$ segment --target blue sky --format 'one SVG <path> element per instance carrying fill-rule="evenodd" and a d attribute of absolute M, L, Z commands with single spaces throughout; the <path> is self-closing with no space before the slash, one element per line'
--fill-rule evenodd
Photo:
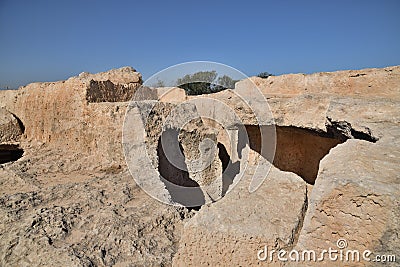
<path fill-rule="evenodd" d="M 400 64 L 400 1 L 379 0 L 295 1 L 284 0 L 280 1 L 101 1 L 42 1 L 0 0 L 0 88 L 15 87 L 35 81 L 52 81 L 64 79 L 84 71 L 97 72 L 123 66 L 132 66 L 142 73 L 145 78 L 169 66 L 187 61 L 202 60 L 214 61 L 229 65 L 251 76 L 264 71 L 275 74 L 303 72 L 307 73 L 371 67 L 382 67 Z"/>

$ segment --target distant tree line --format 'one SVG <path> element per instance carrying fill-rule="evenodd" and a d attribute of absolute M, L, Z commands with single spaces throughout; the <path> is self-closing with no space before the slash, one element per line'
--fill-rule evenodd
<path fill-rule="evenodd" d="M 181 78 L 177 79 L 176 85 L 181 88 L 185 90 L 188 95 L 196 95 L 213 93 L 221 91 L 230 88 L 234 88 L 236 81 L 229 76 L 225 75 L 218 77 L 217 71 L 202 71 L 192 74 L 188 74 Z"/>
<path fill-rule="evenodd" d="M 218 76 L 217 72 L 214 70 L 212 71 L 203 71 L 197 72 L 193 74 L 188 74 L 182 77 L 177 79 L 176 86 L 185 90 L 188 95 L 195 95 L 208 94 L 218 92 L 229 88 L 233 89 L 237 81 L 226 75 Z M 273 76 L 273 74 L 266 72 L 260 72 L 257 76 L 261 78 L 268 78 L 269 76 Z M 157 87 L 161 87 L 164 85 L 162 81 L 157 81 Z"/>
<path fill-rule="evenodd" d="M 270 76 L 274 76 L 274 75 L 268 72 L 262 72 L 258 74 L 257 77 L 264 78 L 268 78 Z"/>

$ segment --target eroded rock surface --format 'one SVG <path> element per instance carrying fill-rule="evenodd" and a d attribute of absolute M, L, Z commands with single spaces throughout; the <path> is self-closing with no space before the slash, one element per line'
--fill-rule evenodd
<path fill-rule="evenodd" d="M 0 262 L 2 266 L 111 266 L 117 264 L 125 266 L 138 265 L 150 265 L 157 266 L 170 264 L 172 256 L 176 251 L 184 218 L 189 217 L 185 210 L 163 205 L 148 196 L 139 188 L 134 185 L 130 176 L 126 171 L 116 174 L 75 172 L 64 175 L 56 173 L 52 174 L 52 181 L 57 179 L 64 180 L 57 185 L 44 187 L 38 177 L 24 177 L 21 173 L 14 178 L 6 175 L 2 170 L 1 175 L 10 179 L 36 179 L 36 188 L 25 193 L 11 193 L 2 192 L 0 199 L 0 213 L 1 217 L 0 232 Z"/>
<path fill-rule="evenodd" d="M 299 251 L 314 250 L 319 253 L 324 249 L 338 249 L 336 241 L 346 239 L 349 250 L 372 251 L 369 261 L 351 262 L 351 266 L 375 266 L 374 257 L 378 255 L 399 255 L 398 221 L 399 207 L 399 167 L 400 160 L 398 139 L 400 114 L 398 109 L 400 92 L 400 67 L 389 68 L 304 75 L 286 75 L 265 79 L 251 78 L 260 88 L 267 99 L 277 126 L 296 127 L 301 132 L 312 130 L 314 134 L 337 139 L 329 146 L 333 147 L 320 163 L 314 186 L 308 186 L 308 207 L 304 212 L 304 221 L 300 224 L 293 223 L 299 216 L 301 197 L 289 201 L 293 206 L 296 201 L 296 208 L 284 202 L 295 197 L 298 191 L 292 190 L 284 195 L 283 179 L 274 180 L 276 172 L 271 171 L 261 187 L 253 194 L 260 194 L 267 186 L 276 189 L 267 196 L 272 198 L 266 201 L 262 198 L 246 199 L 240 194 L 234 194 L 240 184 L 231 192 L 234 196 L 227 195 L 213 206 L 202 208 L 196 216 L 186 224 L 179 250 L 173 261 L 178 266 L 240 265 L 244 266 L 264 264 L 271 266 L 329 266 L 346 263 L 333 262 L 326 258 L 322 263 L 304 260 L 299 262 L 279 261 L 275 253 L 272 261 L 259 261 L 256 253 L 267 245 L 269 249 L 283 248 L 289 253 L 293 248 Z M 318 142 L 302 145 L 301 137 L 293 133 L 293 140 L 286 137 L 285 146 L 276 152 L 282 168 L 298 166 L 290 169 L 310 167 L 310 161 L 299 156 L 309 148 L 309 155 L 318 154 Z M 246 106 L 229 90 L 209 96 L 224 102 L 237 112 L 246 124 L 250 125 L 255 122 Z M 280 233 L 289 237 L 295 228 L 298 236 L 279 247 L 270 235 Z M 292 216 L 292 224 L 284 220 L 272 227 L 274 212 L 283 219 Z M 250 221 L 252 212 L 260 214 L 260 206 L 270 213 Z M 246 90 L 246 86 L 255 86 L 247 81 L 237 83 L 237 89 Z M 251 227 L 254 222 L 260 227 L 250 235 L 246 229 L 256 229 Z M 254 153 L 260 153 L 256 138 L 253 142 Z M 388 267 L 398 263 L 387 263 Z M 275 210 L 278 204 L 281 210 Z"/>
<path fill-rule="evenodd" d="M 24 126 L 19 122 L 17 117 L 9 112 L 3 108 L 0 108 L 0 145 L 3 144 L 7 144 L 18 143 L 24 130 Z"/>
<path fill-rule="evenodd" d="M 310 74 L 294 74 L 240 81 L 235 89 L 204 96 L 187 97 L 177 88 L 145 89 L 134 104 L 127 102 L 141 87 L 141 74 L 128 67 L 98 74 L 82 74 L 61 82 L 31 84 L 14 91 L 0 91 L 0 144 L 14 145 L 24 151 L 20 158 L 0 164 L 0 265 L 37 266 L 61 265 L 76 266 L 209 266 L 255 265 L 288 266 L 332 266 L 332 262 L 281 262 L 275 257 L 272 262 L 258 260 L 257 253 L 267 245 L 270 249 L 300 250 L 336 248 L 337 239 L 346 239 L 349 249 L 370 250 L 375 254 L 400 255 L 399 229 L 399 178 L 400 67 Z M 173 182 L 200 186 L 204 201 L 212 200 L 198 211 L 164 204 L 152 198 L 135 183 L 137 177 L 165 202 L 171 202 L 173 194 L 159 176 L 170 173 Z M 174 137 L 181 146 L 182 162 L 188 169 L 187 173 L 179 173 L 168 164 L 160 147 L 160 136 L 174 129 Z M 276 130 L 276 160 L 259 146 L 258 127 Z M 258 85 L 269 106 L 267 110 L 262 99 L 252 99 L 256 113 L 269 113 L 259 121 L 249 105 L 235 93 L 251 92 L 248 87 Z M 128 170 L 124 153 L 136 148 L 144 149 L 150 159 L 149 166 L 139 160 L 135 170 Z M 249 192 L 250 180 L 260 165 L 267 178 L 254 193 Z M 126 112 L 135 115 L 127 135 L 132 142 L 123 145 L 123 127 Z M 212 155 L 211 167 L 200 173 L 194 172 L 191 168 L 202 164 L 200 155 Z M 242 144 L 237 139 L 245 132 L 236 126 L 240 120 L 250 140 L 248 144 Z M 350 266 L 376 266 L 374 262 L 361 261 Z M 177 106 L 179 111 L 170 123 L 167 118 Z M 206 113 L 209 120 L 187 120 Z M 229 164 L 235 167 L 229 173 L 224 172 Z M 397 266 L 395 262 L 386 266 Z"/>
<path fill-rule="evenodd" d="M 228 266 L 232 264 L 243 266 L 258 265 L 257 252 L 260 248 L 260 244 L 270 244 L 273 249 L 291 248 L 298 237 L 298 232 L 301 226 L 307 205 L 307 185 L 301 178 L 292 173 L 286 173 L 273 168 L 267 179 L 255 193 L 249 193 L 248 184 L 253 171 L 251 167 L 239 184 L 228 194 L 224 198 L 212 205 L 203 207 L 185 226 L 183 235 L 180 241 L 178 253 L 174 256 L 174 265 L 179 266 Z"/>

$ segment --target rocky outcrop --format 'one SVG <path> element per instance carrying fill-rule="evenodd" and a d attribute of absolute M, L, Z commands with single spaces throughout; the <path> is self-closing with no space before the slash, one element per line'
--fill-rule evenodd
<path fill-rule="evenodd" d="M 399 228 L 398 218 L 399 168 L 398 139 L 400 114 L 398 110 L 400 91 L 400 67 L 391 67 L 384 69 L 375 69 L 306 75 L 285 75 L 266 79 L 250 78 L 260 88 L 267 99 L 274 118 L 278 137 L 274 165 L 300 175 L 312 162 L 305 155 L 317 155 L 319 149 L 328 149 L 317 162 L 318 167 L 314 186 L 303 184 L 301 180 L 297 182 L 302 189 L 291 189 L 285 193 L 285 180 L 276 176 L 285 176 L 281 171 L 271 171 L 262 185 L 254 194 L 258 195 L 275 186 L 274 192 L 268 192 L 268 200 L 250 195 L 251 200 L 238 192 L 240 184 L 220 201 L 210 207 L 204 207 L 185 226 L 179 250 L 174 259 L 176 266 L 243 265 L 268 264 L 272 266 L 331 266 L 339 261 L 334 262 L 325 257 L 324 261 L 301 259 L 288 260 L 288 253 L 293 249 L 298 251 L 315 250 L 318 258 L 322 250 L 331 248 L 339 250 L 337 240 L 346 241 L 344 252 L 356 250 L 362 253 L 367 250 L 372 252 L 369 258 L 351 262 L 351 266 L 374 266 L 376 255 L 399 255 L 399 243 L 396 234 Z M 248 125 L 255 121 L 249 109 L 236 98 L 232 90 L 208 96 L 225 103 L 241 117 Z M 312 130 L 313 135 L 331 139 L 333 143 L 325 148 L 319 147 L 317 139 L 308 137 L 302 133 Z M 286 251 L 286 261 L 280 261 L 275 253 L 270 262 L 265 248 L 269 251 L 282 249 Z M 251 152 L 263 155 L 257 147 L 257 139 L 253 139 L 249 130 Z M 247 91 L 246 86 L 255 86 L 247 81 L 240 81 L 235 90 Z M 282 133 L 281 126 L 298 128 L 289 135 Z M 269 212 L 258 218 L 249 219 L 263 211 Z M 303 193 L 308 187 L 308 199 Z M 259 251 L 263 262 L 256 257 Z M 251 235 L 247 229 L 256 229 Z M 395 267 L 397 263 L 386 263 Z M 297 185 L 291 180 L 290 186 Z M 292 220 L 284 221 L 291 216 Z M 279 238 L 272 236 L 277 233 Z"/>
<path fill-rule="evenodd" d="M 134 182 L 126 167 L 121 144 L 122 136 L 122 126 L 127 105 L 136 88 L 141 84 L 140 74 L 129 68 L 94 75 L 84 74 L 60 82 L 31 84 L 14 91 L 0 91 L 0 105 L 8 111 L 2 111 L 1 120 L 2 142 L 16 141 L 24 151 L 23 157 L 16 161 L 0 165 L 0 265 L 61 266 L 110 266 L 115 264 L 130 265 L 169 265 L 176 249 L 185 218 L 192 216 L 181 208 L 166 206 L 146 195 Z M 92 94 L 96 88 L 92 84 L 106 84 L 111 86 L 100 89 L 98 94 Z M 89 94 L 96 95 L 95 101 L 90 102 Z M 120 87 L 129 91 L 118 91 Z M 109 92 L 112 88 L 118 92 Z M 20 125 L 24 126 L 22 133 Z"/>
<path fill-rule="evenodd" d="M 123 68 L 114 69 L 104 72 L 93 74 L 85 72 L 80 73 L 78 76 L 69 78 L 68 80 L 78 80 L 86 83 L 90 83 L 91 81 L 100 82 L 109 81 L 114 84 L 142 84 L 142 78 L 141 74 L 131 67 L 121 67 Z"/>
<path fill-rule="evenodd" d="M 273 168 L 267 179 L 255 193 L 249 193 L 248 188 L 253 169 L 249 169 L 238 185 L 222 199 L 214 204 L 203 208 L 185 225 L 184 232 L 179 244 L 179 249 L 174 258 L 174 266 L 228 266 L 232 264 L 244 266 L 258 265 L 257 251 L 261 249 L 262 244 L 270 244 L 272 249 L 290 249 L 296 240 L 304 217 L 304 213 L 307 208 L 307 186 L 301 178 L 292 173 L 286 173 Z"/>
<path fill-rule="evenodd" d="M 353 266 L 364 266 L 369 263 L 362 260 L 362 253 L 368 249 L 373 253 L 370 257 L 371 262 L 376 255 L 399 255 L 399 241 L 397 235 L 400 229 L 398 218 L 400 211 L 399 206 L 400 189 L 398 169 L 399 157 L 398 149 L 392 149 L 398 145 L 397 141 L 388 143 L 384 141 L 374 144 L 364 141 L 351 140 L 333 149 L 321 162 L 319 175 L 310 197 L 310 202 L 296 246 L 297 250 L 313 249 L 319 251 L 331 247 L 338 249 L 335 241 L 342 239 L 348 243 L 344 250 L 356 250 L 360 252 L 360 262 L 353 263 Z M 314 266 L 332 266 L 329 261 L 314 263 Z M 395 262 L 386 264 L 390 266 L 396 266 Z M 396 132 L 391 133 L 395 136 L 400 133 Z M 373 261 L 369 264 L 374 265 Z"/>
<path fill-rule="evenodd" d="M 106 168 L 116 165 L 120 165 L 124 160 L 120 142 L 122 134 L 121 127 L 125 113 L 126 102 L 130 101 L 135 91 L 141 84 L 141 75 L 132 68 L 128 67 L 96 74 L 83 73 L 78 76 L 69 78 L 68 80 L 50 83 L 33 83 L 14 91 L 7 91 L 1 92 L 3 100 L 0 104 L 13 114 L 25 128 L 24 136 L 20 140 L 21 146 L 28 154 L 37 150 L 42 146 L 65 150 L 63 153 L 80 155 L 80 157 L 91 157 L 94 164 L 89 164 L 95 168 Z"/>
<path fill-rule="evenodd" d="M 20 120 L 14 115 L 9 112 L 3 108 L 0 108 L 0 164 L 5 163 L 19 159 L 23 154 L 23 150 L 19 146 L 19 142 L 24 131 L 24 127 Z"/>
<path fill-rule="evenodd" d="M 370 97 L 377 98 L 399 99 L 399 87 L 398 78 L 399 66 L 380 69 L 370 69 L 330 72 L 323 72 L 306 75 L 307 74 L 291 74 L 279 76 L 270 76 L 265 79 L 257 77 L 252 77 L 247 80 L 240 81 L 235 85 L 236 89 L 245 88 L 251 86 L 256 86 L 261 89 L 264 95 L 271 96 L 291 97 L 303 95 L 339 95 L 345 97 L 347 96 L 351 98 L 357 97 L 366 98 Z"/>
<path fill-rule="evenodd" d="M 24 127 L 17 117 L 9 112 L 3 108 L 0 108 L 0 145 L 5 144 L 15 143 L 19 142 L 20 138 L 24 131 Z"/>
<path fill-rule="evenodd" d="M 18 173 L 28 163 L 22 161 L 6 172 L 14 172 L 14 176 L 6 175 L 4 170 L 0 170 L 2 179 L 6 177 L 11 180 L 23 179 L 29 184 L 36 183 L 35 187 L 29 185 L 29 192 L 5 192 L 3 185 L 0 200 L 0 214 L 1 218 L 0 229 L 0 266 L 20 265 L 47 266 L 51 265 L 68 266 L 111 266 L 116 264 L 125 265 L 151 266 L 170 265 L 171 255 L 176 252 L 184 217 L 189 217 L 186 211 L 163 205 L 147 196 L 143 191 L 132 183 L 132 179 L 128 172 L 114 173 L 86 173 L 82 171 L 67 174 L 53 173 L 48 182 L 42 184 L 44 177 L 37 176 L 29 177 L 32 172 Z M 43 165 L 35 164 L 35 171 L 46 169 Z"/>
<path fill-rule="evenodd" d="M 345 263 L 336 261 L 282 261 L 275 255 L 270 262 L 266 250 L 320 250 L 337 247 L 337 240 L 345 240 L 349 250 L 372 251 L 371 259 L 376 255 L 399 255 L 399 179 L 400 67 L 326 73 L 285 75 L 263 79 L 254 77 L 237 83 L 236 88 L 209 95 L 187 97 L 180 88 L 141 88 L 141 75 L 130 67 L 97 74 L 82 74 L 61 82 L 31 84 L 14 91 L 0 91 L 0 145 L 12 145 L 24 152 L 17 158 L 0 164 L 0 265 L 48 265 L 103 266 L 153 265 L 200 266 L 213 265 L 328 266 Z M 204 202 L 190 210 L 181 206 L 187 201 L 173 191 L 171 183 L 194 188 L 188 199 L 199 198 Z M 182 170 L 171 164 L 163 139 L 174 146 L 172 161 L 187 168 Z M 374 261 L 362 261 L 349 264 L 353 266 L 374 266 Z M 255 85 L 261 89 L 261 94 L 253 94 Z M 267 147 L 260 146 L 265 140 Z M 254 175 L 265 179 L 257 180 Z"/>
<path fill-rule="evenodd" d="M 147 192 L 161 201 L 166 203 L 190 206 L 200 206 L 207 202 L 216 200 L 222 197 L 222 161 L 217 157 L 218 149 L 216 145 L 217 133 L 204 125 L 197 112 L 196 106 L 190 103 L 177 106 L 171 103 L 145 100 L 146 101 L 135 101 L 129 106 L 124 124 L 124 138 L 123 143 L 127 162 L 131 172 L 138 174 L 135 178 L 137 183 Z M 192 188 L 194 192 L 188 195 L 181 191 L 181 186 L 190 187 L 198 187 L 202 188 Z M 194 195 L 199 196 L 194 200 Z"/>

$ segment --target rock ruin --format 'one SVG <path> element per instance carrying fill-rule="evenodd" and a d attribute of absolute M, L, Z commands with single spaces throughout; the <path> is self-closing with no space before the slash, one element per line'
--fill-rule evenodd
<path fill-rule="evenodd" d="M 143 88 L 141 75 L 132 68 L 127 67 L 98 74 L 83 73 L 66 81 L 30 84 L 17 90 L 0 91 L 0 265 L 125 266 L 133 265 L 216 266 L 240 265 L 245 266 L 261 264 L 256 254 L 265 244 L 274 249 L 324 249 L 335 246 L 337 239 L 347 239 L 349 248 L 388 254 L 400 255 L 400 244 L 397 234 L 400 230 L 399 141 L 399 127 L 400 67 L 309 74 L 290 74 L 263 79 L 254 77 L 238 82 L 234 89 L 205 96 L 188 97 L 180 88 Z M 259 124 L 247 107 L 235 94 L 235 90 L 245 92 L 255 84 L 268 101 L 272 115 Z M 234 110 L 238 118 L 226 115 L 222 126 L 211 119 L 192 119 L 203 107 L 202 97 L 217 101 Z M 254 192 L 248 192 L 252 177 L 260 164 L 268 166 L 268 176 Z M 175 189 L 174 184 L 193 188 L 190 200 L 199 199 L 191 209 L 184 208 L 189 200 Z M 174 147 L 176 164 L 186 167 L 187 172 L 175 167 L 166 154 L 163 139 Z M 275 147 L 261 147 L 262 139 L 271 137 L 264 133 L 274 133 Z M 140 156 L 128 153 L 138 148 L 148 154 L 149 163 L 142 161 Z M 329 262 L 307 262 L 307 266 L 330 266 Z M 208 110 L 220 110 L 215 102 L 207 102 Z M 284 264 L 275 260 L 269 266 L 292 266 L 290 262 Z M 248 137 L 246 142 L 240 142 L 243 133 Z M 237 127 L 237 119 L 243 121 L 243 127 Z M 148 196 L 155 193 L 162 202 Z M 360 262 L 353 266 L 364 266 L 370 263 Z M 133 119 L 126 121 L 126 114 L 131 114 Z M 197 166 L 211 166 L 198 171 Z M 123 132 L 123 125 L 132 131 Z M 168 121 L 170 116 L 177 119 Z"/>

